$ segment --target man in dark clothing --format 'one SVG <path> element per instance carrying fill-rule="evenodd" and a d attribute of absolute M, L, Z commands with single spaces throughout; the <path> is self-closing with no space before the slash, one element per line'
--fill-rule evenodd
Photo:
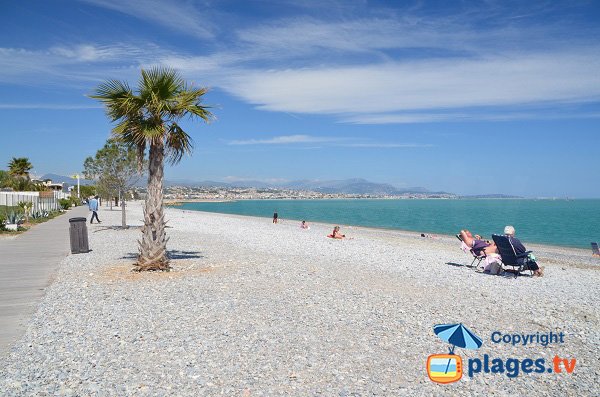
<path fill-rule="evenodd" d="M 525 253 L 527 250 L 523 244 L 518 239 L 514 237 L 515 233 L 514 227 L 509 225 L 504 228 L 504 233 L 513 247 L 514 251 L 517 256 Z M 526 268 L 534 271 L 534 275 L 539 277 L 543 276 L 543 269 L 538 266 L 534 259 L 525 257 L 523 258 L 519 258 L 518 261 L 519 264 L 525 264 Z"/>

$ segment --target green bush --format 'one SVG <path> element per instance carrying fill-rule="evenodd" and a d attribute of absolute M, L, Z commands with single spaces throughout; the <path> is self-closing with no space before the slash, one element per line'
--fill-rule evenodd
<path fill-rule="evenodd" d="M 4 231 L 5 229 L 6 216 L 2 214 L 0 214 L 0 231 Z"/>
<path fill-rule="evenodd" d="M 58 200 L 61 207 L 63 210 L 67 210 L 67 209 L 71 208 L 71 199 L 63 198 Z"/>

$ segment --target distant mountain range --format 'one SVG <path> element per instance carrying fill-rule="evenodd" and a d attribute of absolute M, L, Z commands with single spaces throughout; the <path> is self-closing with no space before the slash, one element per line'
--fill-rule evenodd
<path fill-rule="evenodd" d="M 304 180 L 292 181 L 284 183 L 269 183 L 261 181 L 250 180 L 230 182 L 204 181 L 196 181 L 184 179 L 178 180 L 164 180 L 165 187 L 179 186 L 192 187 L 214 187 L 274 189 L 306 190 L 324 193 L 388 195 L 395 195 L 415 193 L 426 194 L 449 194 L 444 192 L 432 192 L 425 188 L 421 187 L 412 187 L 399 189 L 389 184 L 372 182 L 361 178 L 353 178 L 355 179 L 337 180 Z M 65 176 L 50 173 L 45 175 L 40 179 L 50 179 L 55 183 L 65 183 L 71 185 L 77 185 L 76 179 Z M 80 185 L 94 184 L 94 181 L 84 179 L 80 179 Z M 141 187 L 145 186 L 145 178 L 141 178 L 137 185 Z"/>
<path fill-rule="evenodd" d="M 201 181 L 185 180 L 164 180 L 165 187 L 179 186 L 192 187 L 211 187 L 234 188 L 283 189 L 315 191 L 327 194 L 355 194 L 388 195 L 422 194 L 433 195 L 452 195 L 452 193 L 431 191 L 423 187 L 417 187 L 397 188 L 390 184 L 373 182 L 359 178 L 339 180 L 299 180 L 276 184 L 250 180 L 233 182 Z M 76 179 L 65 176 L 50 173 L 45 175 L 40 179 L 50 179 L 56 183 L 65 183 L 71 185 L 77 185 Z M 520 198 L 522 197 L 500 194 L 489 194 L 483 195 L 459 196 L 462 198 Z M 87 185 L 94 184 L 94 181 L 84 179 L 80 179 L 80 185 Z M 136 186 L 145 187 L 145 178 L 141 178 Z"/>
<path fill-rule="evenodd" d="M 432 192 L 425 188 L 421 187 L 412 187 L 399 189 L 389 184 L 371 182 L 367 180 L 358 178 L 353 179 L 339 180 L 301 180 L 275 184 L 252 180 L 231 182 L 200 181 L 180 180 L 169 180 L 165 181 L 165 186 L 209 187 L 254 188 L 261 188 L 265 189 L 269 188 L 280 189 L 303 190 L 325 193 L 356 194 L 389 195 L 395 195 L 415 193 L 428 194 L 449 194 L 444 192 Z"/>
<path fill-rule="evenodd" d="M 39 179 L 43 180 L 50 179 L 54 183 L 65 183 L 72 186 L 77 186 L 77 179 L 66 176 L 55 174 L 49 173 L 44 175 Z M 96 182 L 80 178 L 80 185 L 92 185 Z"/>

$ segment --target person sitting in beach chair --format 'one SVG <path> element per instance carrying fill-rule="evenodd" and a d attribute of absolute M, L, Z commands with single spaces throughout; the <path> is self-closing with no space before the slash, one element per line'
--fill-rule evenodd
<path fill-rule="evenodd" d="M 519 275 L 522 271 L 527 270 L 531 271 L 534 277 L 539 277 L 543 276 L 544 267 L 539 267 L 533 255 L 531 255 L 532 251 L 528 251 L 522 243 L 515 236 L 515 228 L 509 225 L 504 228 L 504 236 L 494 235 L 492 237 L 502 259 L 502 263 L 506 266 L 517 267 L 515 271 L 515 277 Z"/>
<path fill-rule="evenodd" d="M 328 235 L 327 237 L 335 239 L 342 239 L 346 237 L 344 234 L 341 234 L 339 226 L 335 226 L 333 230 L 332 234 Z"/>
<path fill-rule="evenodd" d="M 482 261 L 486 259 L 487 255 L 484 250 L 479 249 L 477 252 L 471 247 L 466 244 L 460 234 L 455 235 L 461 242 L 461 250 L 466 253 L 470 253 L 473 258 L 472 262 L 466 267 L 474 267 L 479 268 Z M 476 235 L 477 238 L 481 236 Z M 477 264 L 475 265 L 476 260 Z M 469 233 L 471 232 L 466 231 Z"/>
<path fill-rule="evenodd" d="M 472 251 L 473 255 L 478 256 L 484 256 L 492 254 L 497 252 L 496 247 L 494 243 L 487 240 L 483 240 L 480 235 L 473 235 L 469 230 L 465 229 L 455 236 L 460 240 Z"/>
<path fill-rule="evenodd" d="M 303 229 L 307 230 L 311 228 L 310 227 L 308 224 L 304 219 L 301 223 L 300 228 Z"/>

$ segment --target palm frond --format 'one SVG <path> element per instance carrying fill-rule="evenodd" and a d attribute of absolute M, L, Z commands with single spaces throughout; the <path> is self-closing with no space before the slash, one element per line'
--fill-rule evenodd
<path fill-rule="evenodd" d="M 140 101 L 133 93 L 131 89 L 126 82 L 122 82 L 117 80 L 110 80 L 100 85 L 96 90 L 94 94 L 88 97 L 101 101 L 105 106 L 107 115 L 114 121 L 125 117 L 129 114 L 136 111 L 140 106 Z"/>
<path fill-rule="evenodd" d="M 206 122 L 210 122 L 214 117 L 210 111 L 207 110 L 211 108 L 201 104 L 202 98 L 209 90 L 206 88 L 187 88 L 178 93 L 169 104 L 169 110 L 174 119 L 179 119 L 187 115 L 191 118 L 198 117 L 202 119 Z"/>
<path fill-rule="evenodd" d="M 185 154 L 191 154 L 193 149 L 193 140 L 176 122 L 172 122 L 167 133 L 165 145 L 167 159 L 171 165 L 179 163 Z"/>
<path fill-rule="evenodd" d="M 169 111 L 168 106 L 168 102 L 180 91 L 185 87 L 185 83 L 183 79 L 174 69 L 162 67 L 155 67 L 148 70 L 142 70 L 142 74 L 138 88 L 140 94 L 150 111 L 156 116 L 162 116 Z"/>

